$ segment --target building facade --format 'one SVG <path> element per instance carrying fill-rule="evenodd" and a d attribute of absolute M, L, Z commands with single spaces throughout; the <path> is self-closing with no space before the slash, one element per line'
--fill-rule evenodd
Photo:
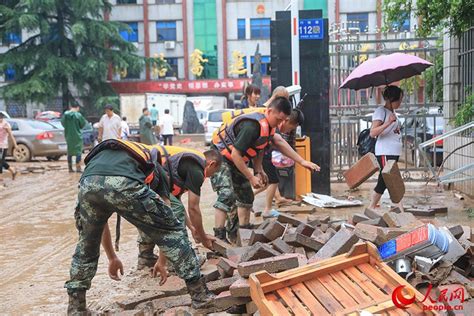
<path fill-rule="evenodd" d="M 270 44 L 270 21 L 275 18 L 275 12 L 288 9 L 290 0 L 129 0 L 111 0 L 113 9 L 106 19 L 123 22 L 128 25 L 127 29 L 121 30 L 122 37 L 135 44 L 139 55 L 147 57 L 157 57 L 162 54 L 172 69 L 162 76 L 150 68 L 145 68 L 136 73 L 120 70 L 111 74 L 109 79 L 118 93 L 160 92 L 194 94 L 220 94 L 239 93 L 245 83 L 251 76 L 257 46 L 262 57 L 261 71 L 267 83 L 271 71 Z M 300 9 L 322 9 L 324 17 L 329 18 L 329 25 L 340 25 L 361 32 L 372 32 L 382 26 L 381 0 L 299 0 Z M 202 51 L 204 59 L 208 59 L 201 77 L 197 78 L 192 71 L 190 56 L 196 49 Z M 9 38 L 1 40 L 0 53 L 29 37 L 23 32 L 20 34 L 12 34 Z M 13 74 L 7 71 L 0 79 L 0 85 L 13 79 Z M 414 17 L 408 16 L 406 22 L 400 28 L 412 28 L 415 23 Z M 238 73 L 234 71 L 239 62 L 241 67 Z M 192 83 L 196 79 L 203 79 L 202 83 Z M 0 101 L 0 109 L 5 108 L 4 104 Z M 242 56 L 236 60 L 236 54 Z"/>

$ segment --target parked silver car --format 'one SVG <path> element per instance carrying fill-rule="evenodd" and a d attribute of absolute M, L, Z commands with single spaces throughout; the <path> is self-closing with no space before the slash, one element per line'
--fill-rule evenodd
<path fill-rule="evenodd" d="M 25 162 L 29 161 L 34 157 L 42 156 L 47 158 L 49 160 L 59 160 L 61 156 L 67 154 L 67 147 L 64 135 L 64 131 L 56 128 L 51 124 L 41 121 L 29 119 L 6 119 L 10 124 L 12 128 L 12 132 L 16 140 L 18 147 L 13 153 L 11 145 L 8 152 L 8 156 L 13 156 L 14 159 L 19 162 Z"/>
<path fill-rule="evenodd" d="M 232 109 L 221 109 L 217 110 L 203 111 L 204 115 L 203 119 L 202 120 L 204 128 L 205 133 L 204 138 L 205 136 L 205 143 L 206 145 L 210 145 L 212 141 L 212 137 L 215 130 L 219 128 L 222 124 L 222 115 L 223 113 L 233 111 Z"/>

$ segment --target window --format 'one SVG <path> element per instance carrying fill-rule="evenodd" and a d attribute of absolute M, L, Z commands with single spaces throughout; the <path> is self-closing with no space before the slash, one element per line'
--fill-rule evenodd
<path fill-rule="evenodd" d="M 250 20 L 251 34 L 251 38 L 254 39 L 266 39 L 270 38 L 270 18 L 256 18 Z"/>
<path fill-rule="evenodd" d="M 165 59 L 171 68 L 171 70 L 168 70 L 166 73 L 165 77 L 178 77 L 178 58 L 165 58 Z"/>
<path fill-rule="evenodd" d="M 400 28 L 400 24 L 398 22 L 394 22 L 392 25 L 392 29 L 395 31 L 410 31 L 410 19 L 409 14 L 407 18 L 406 17 Z"/>
<path fill-rule="evenodd" d="M 137 1 L 135 0 L 117 0 L 117 4 L 137 4 Z"/>
<path fill-rule="evenodd" d="M 127 22 L 123 24 L 129 25 L 127 26 L 131 29 L 126 29 L 120 30 L 120 34 L 125 41 L 132 42 L 138 42 L 138 22 Z"/>
<path fill-rule="evenodd" d="M 350 13 L 352 14 L 347 14 L 347 20 L 349 29 L 350 28 L 359 28 L 360 32 L 367 32 L 368 30 L 368 13 Z"/>
<path fill-rule="evenodd" d="M 261 56 L 261 73 L 263 76 L 270 75 L 271 75 L 271 61 L 270 56 Z M 255 61 L 255 57 L 253 56 L 251 56 L 251 67 L 252 67 L 251 71 L 253 74 L 253 70 Z"/>
<path fill-rule="evenodd" d="M 175 0 L 157 0 L 156 3 L 159 4 L 174 4 L 175 2 Z"/>
<path fill-rule="evenodd" d="M 237 29 L 238 39 L 245 39 L 246 37 L 246 20 L 244 19 L 237 19 Z"/>
<path fill-rule="evenodd" d="M 15 78 L 16 72 L 14 68 L 10 67 L 9 67 L 5 70 L 4 75 L 5 81 L 11 81 L 15 80 Z"/>
<path fill-rule="evenodd" d="M 3 45 L 20 44 L 22 41 L 21 33 L 20 31 L 18 32 L 10 32 L 3 35 L 2 39 L 2 43 Z"/>
<path fill-rule="evenodd" d="M 137 70 L 127 69 L 127 73 L 124 79 L 140 79 L 141 71 L 142 70 Z"/>
<path fill-rule="evenodd" d="M 157 35 L 157 41 L 176 41 L 176 21 L 158 21 L 157 23 L 156 21 Z"/>

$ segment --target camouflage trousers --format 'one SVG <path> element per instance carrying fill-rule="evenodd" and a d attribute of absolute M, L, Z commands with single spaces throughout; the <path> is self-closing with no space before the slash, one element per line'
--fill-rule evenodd
<path fill-rule="evenodd" d="M 246 177 L 231 163 L 227 161 L 224 161 L 221 166 L 218 172 L 211 177 L 212 188 L 218 195 L 217 200 L 214 205 L 215 208 L 228 212 L 232 212 L 234 205 L 240 207 L 251 208 L 254 201 L 254 194 L 250 183 Z"/>
<path fill-rule="evenodd" d="M 171 208 L 175 216 L 182 224 L 184 231 L 187 237 L 187 232 L 185 222 L 185 213 L 186 211 L 184 206 L 180 200 L 176 196 L 170 195 Z M 140 229 L 138 229 L 138 233 L 139 233 L 137 241 L 139 245 L 139 249 L 151 249 L 152 252 L 155 244 L 152 238 L 150 237 Z M 146 258 L 150 255 L 146 252 L 144 253 L 139 253 L 139 257 Z"/>
<path fill-rule="evenodd" d="M 136 181 L 125 177 L 105 176 L 89 176 L 82 179 L 79 186 L 78 203 L 75 214 L 76 226 L 79 232 L 79 240 L 72 260 L 70 272 L 70 279 L 65 284 L 69 294 L 79 290 L 86 290 L 90 288 L 92 280 L 96 273 L 100 250 L 102 231 L 109 217 L 115 212 L 148 235 L 160 248 L 173 266 L 178 276 L 188 282 L 192 282 L 200 278 L 200 273 L 198 260 L 181 221 L 177 219 L 171 208 L 164 203 L 158 195 L 147 186 Z"/>

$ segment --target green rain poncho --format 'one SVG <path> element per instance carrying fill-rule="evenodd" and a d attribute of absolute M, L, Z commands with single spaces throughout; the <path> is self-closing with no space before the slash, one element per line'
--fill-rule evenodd
<path fill-rule="evenodd" d="M 156 144 L 158 142 L 157 141 L 153 133 L 153 127 L 151 119 L 149 116 L 142 115 L 139 119 L 140 137 L 140 142 L 145 144 L 152 145 Z"/>
<path fill-rule="evenodd" d="M 64 128 L 65 137 L 67 145 L 67 154 L 74 156 L 81 154 L 83 149 L 83 142 L 81 130 L 86 124 L 87 122 L 80 112 L 70 111 L 66 111 L 61 119 L 61 123 Z"/>

